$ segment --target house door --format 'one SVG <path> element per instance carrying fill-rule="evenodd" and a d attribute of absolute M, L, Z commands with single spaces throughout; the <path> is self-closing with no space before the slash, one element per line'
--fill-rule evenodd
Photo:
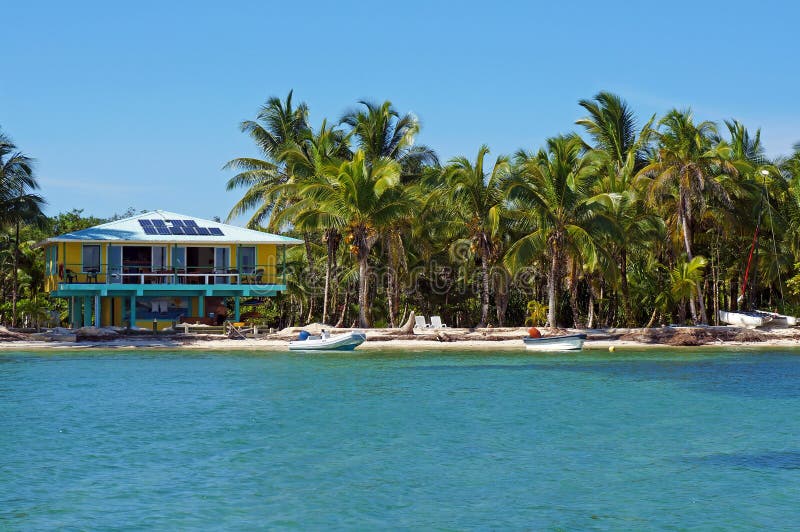
<path fill-rule="evenodd" d="M 123 282 L 122 273 L 122 246 L 108 246 L 108 277 L 107 282 L 114 284 L 119 284 Z"/>
<path fill-rule="evenodd" d="M 215 247 L 214 264 L 214 273 L 227 273 L 230 263 L 230 249 L 226 247 Z M 215 284 L 229 283 L 229 278 L 224 276 L 215 277 Z"/>

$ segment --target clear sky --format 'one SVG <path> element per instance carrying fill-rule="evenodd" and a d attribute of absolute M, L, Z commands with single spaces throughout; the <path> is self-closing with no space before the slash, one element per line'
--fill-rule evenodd
<path fill-rule="evenodd" d="M 258 155 L 248 138 L 237 130 L 240 120 L 252 118 L 265 98 L 295 90 L 296 98 L 308 102 L 315 126 L 325 117 L 336 120 L 359 99 L 391 100 L 401 112 L 415 112 L 423 126 L 419 141 L 433 147 L 444 160 L 460 153 L 473 157 L 480 144 L 487 143 L 495 154 L 539 147 L 546 137 L 574 129 L 573 122 L 583 115 L 576 101 L 607 89 L 627 98 L 642 120 L 673 107 L 691 107 L 699 119 L 739 118 L 753 129 L 761 127 L 769 155 L 787 153 L 800 138 L 799 43 L 796 32 L 800 9 L 792 1 L 660 2 L 470 2 L 407 1 L 403 2 L 197 2 L 29 2 L 3 3 L 0 39 L 4 51 L 0 79 L 0 125 L 26 153 L 37 159 L 37 171 L 51 214 L 77 207 L 100 217 L 134 209 L 161 209 L 205 217 L 225 217 L 241 192 L 226 192 L 223 164 L 233 157 Z"/>

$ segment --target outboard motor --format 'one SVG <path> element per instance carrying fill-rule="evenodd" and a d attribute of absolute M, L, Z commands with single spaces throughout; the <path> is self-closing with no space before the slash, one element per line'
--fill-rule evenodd
<path fill-rule="evenodd" d="M 298 336 L 298 340 L 303 341 L 307 340 L 310 335 L 309 331 L 301 330 Z"/>

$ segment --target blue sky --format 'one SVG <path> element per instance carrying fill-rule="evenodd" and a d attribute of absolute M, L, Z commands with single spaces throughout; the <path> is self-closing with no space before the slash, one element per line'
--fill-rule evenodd
<path fill-rule="evenodd" d="M 238 122 L 253 117 L 265 98 L 295 90 L 296 97 L 308 102 L 315 126 L 325 117 L 336 120 L 359 99 L 391 100 L 401 112 L 414 112 L 424 124 L 419 141 L 433 147 L 443 159 L 462 154 L 472 157 L 483 142 L 496 154 L 539 147 L 546 137 L 575 129 L 574 121 L 583 116 L 576 102 L 605 89 L 621 94 L 636 110 L 641 120 L 674 107 L 691 107 L 699 119 L 739 118 L 753 129 L 761 127 L 769 155 L 787 154 L 800 137 L 798 42 L 794 32 L 800 9 L 789 2 L 423 2 L 113 2 L 30 2 L 3 5 L 3 67 L 0 71 L 0 125 L 25 152 L 37 159 L 37 170 L 50 214 L 80 207 L 88 214 L 106 216 L 128 209 L 163 209 L 204 217 L 225 217 L 241 192 L 226 192 L 223 164 L 233 157 L 258 155 L 248 138 L 238 131 Z"/>

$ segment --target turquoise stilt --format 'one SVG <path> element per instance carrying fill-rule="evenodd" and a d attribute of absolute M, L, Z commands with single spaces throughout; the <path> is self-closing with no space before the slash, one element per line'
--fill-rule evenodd
<path fill-rule="evenodd" d="M 101 325 L 101 305 L 99 296 L 94 296 L 94 325 L 99 328 Z"/>
<path fill-rule="evenodd" d="M 75 328 L 79 327 L 80 315 L 77 302 L 75 297 L 71 297 L 69 300 L 69 319 L 71 328 Z"/>
<path fill-rule="evenodd" d="M 130 304 L 129 317 L 130 315 L 129 324 L 129 328 L 134 328 L 136 324 L 136 296 L 132 295 L 130 298 Z"/>
<path fill-rule="evenodd" d="M 234 321 L 236 322 L 240 322 L 240 297 L 235 295 L 234 300 Z"/>
<path fill-rule="evenodd" d="M 81 298 L 83 299 L 83 319 L 82 326 L 88 326 L 92 324 L 92 300 L 89 296 Z"/>

